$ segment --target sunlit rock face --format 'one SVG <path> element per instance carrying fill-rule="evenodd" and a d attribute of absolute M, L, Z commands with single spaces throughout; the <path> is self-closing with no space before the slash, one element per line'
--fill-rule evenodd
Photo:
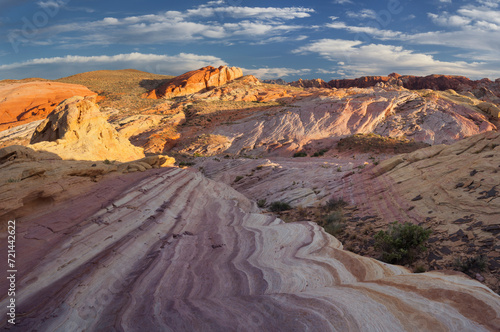
<path fill-rule="evenodd" d="M 260 214 L 254 203 L 224 184 L 209 180 L 197 172 L 170 168 L 145 171 L 142 179 L 125 175 L 100 182 L 80 197 L 49 213 L 19 219 L 17 232 L 20 261 L 17 300 L 19 319 L 14 329 L 21 331 L 125 330 L 130 331 L 197 331 L 201 330 L 270 331 L 310 330 L 315 331 L 399 331 L 403 330 L 480 331 L 497 330 L 500 326 L 500 297 L 484 286 L 462 275 L 451 272 L 412 274 L 404 268 L 390 265 L 344 251 L 341 243 L 310 221 L 286 224 L 270 215 Z M 4 297 L 0 303 L 4 309 L 8 300 Z M 7 286 L 7 280 L 1 280 L 2 290 Z M 102 204 L 96 212 L 96 199 Z M 6 245 L 6 239 L 1 239 L 0 245 Z"/>
<path fill-rule="evenodd" d="M 243 76 L 242 69 L 235 67 L 220 66 L 219 68 L 208 66 L 192 71 L 183 74 L 162 85 L 156 89 L 143 96 L 145 97 L 154 99 L 161 98 L 171 98 L 195 93 L 204 90 L 204 89 L 217 87 L 225 84 L 239 77 Z"/>
<path fill-rule="evenodd" d="M 118 133 L 114 127 L 108 123 L 104 115 L 100 111 L 98 106 L 91 100 L 77 96 L 64 101 L 36 128 L 31 139 L 31 147 L 37 150 L 52 152 L 58 155 L 63 159 L 88 160 L 107 160 L 130 161 L 140 159 L 144 157 L 143 149 L 132 145 L 125 137 Z"/>
<path fill-rule="evenodd" d="M 0 131 L 5 130 L 23 124 L 38 120 L 43 119 L 65 99 L 75 96 L 91 97 L 95 98 L 98 95 L 82 85 L 40 81 L 41 82 L 17 82 L 0 85 Z"/>
<path fill-rule="evenodd" d="M 290 156 L 311 142 L 326 139 L 337 139 L 359 133 L 376 133 L 384 136 L 399 137 L 404 136 L 419 142 L 431 144 L 450 144 L 465 137 L 497 129 L 488 115 L 475 106 L 479 100 L 459 96 L 451 93 L 415 92 L 404 89 L 389 89 L 373 88 L 361 89 L 354 88 L 330 92 L 322 91 L 302 98 L 281 109 L 250 117 L 233 124 L 218 127 L 212 134 L 227 136 L 229 143 L 224 151 L 228 153 L 246 153 L 252 155 L 260 155 L 264 154 Z"/>

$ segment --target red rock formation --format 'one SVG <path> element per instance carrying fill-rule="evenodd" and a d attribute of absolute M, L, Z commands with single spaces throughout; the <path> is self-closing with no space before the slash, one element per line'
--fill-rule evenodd
<path fill-rule="evenodd" d="M 392 73 L 388 76 L 367 76 L 354 79 L 341 79 L 328 81 L 328 85 L 332 88 L 346 88 L 355 87 L 362 88 L 375 86 L 378 83 L 386 83 L 394 85 L 401 85 L 405 88 L 412 90 L 428 89 L 444 91 L 450 89 L 458 91 L 470 91 L 479 88 L 488 88 L 497 92 L 493 93 L 498 97 L 500 96 L 500 82 L 493 82 L 486 78 L 475 81 L 463 76 L 442 75 L 414 76 L 408 75 L 402 76 L 396 73 Z"/>
<path fill-rule="evenodd" d="M 221 86 L 239 77 L 243 76 L 242 69 L 235 67 L 220 66 L 219 69 L 209 66 L 203 68 L 185 73 L 164 84 L 152 91 L 143 95 L 143 97 L 152 99 L 169 98 L 186 95 L 198 92 L 208 88 Z"/>
<path fill-rule="evenodd" d="M 74 96 L 94 96 L 98 95 L 87 88 L 81 85 L 45 81 L 43 82 L 13 83 L 0 86 L 0 131 L 37 120 L 44 119 L 60 103 L 64 100 Z"/>
<path fill-rule="evenodd" d="M 391 81 L 391 77 L 383 76 L 367 76 L 354 79 L 346 79 L 332 80 L 327 83 L 332 88 L 349 88 L 354 87 L 363 88 L 375 86 L 378 82 L 387 82 Z M 394 74 L 397 75 L 399 74 Z"/>
<path fill-rule="evenodd" d="M 300 80 L 289 83 L 290 86 L 305 88 L 328 88 L 329 84 L 323 80 L 322 79 L 318 79 L 306 80 L 298 79 Z"/>

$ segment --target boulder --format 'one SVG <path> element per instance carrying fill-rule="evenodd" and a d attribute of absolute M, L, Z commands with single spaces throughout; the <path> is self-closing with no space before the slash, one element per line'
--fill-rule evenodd
<path fill-rule="evenodd" d="M 210 88 L 221 86 L 233 80 L 243 76 L 242 69 L 235 67 L 220 66 L 218 69 L 211 66 L 207 66 L 200 69 L 185 73 L 169 81 L 150 92 L 142 96 L 146 98 L 155 99 L 165 98 L 167 99 L 191 94 Z"/>
<path fill-rule="evenodd" d="M 94 97 L 98 95 L 87 88 L 81 85 L 52 82 L 39 82 L 15 83 L 0 85 L 0 131 L 37 120 L 43 119 L 64 100 L 73 96 Z"/>
<path fill-rule="evenodd" d="M 125 162 L 139 159 L 144 157 L 143 149 L 132 145 L 127 139 L 118 133 L 112 125 L 108 123 L 96 104 L 90 99 L 79 97 L 72 97 L 59 105 L 36 129 L 31 139 L 31 148 L 55 153 L 64 159 L 85 160 L 115 160 Z"/>

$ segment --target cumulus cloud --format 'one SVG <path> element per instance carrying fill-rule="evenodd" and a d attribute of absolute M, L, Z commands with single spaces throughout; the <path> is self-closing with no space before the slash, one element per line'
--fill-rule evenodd
<path fill-rule="evenodd" d="M 454 62 L 437 60 L 432 55 L 415 52 L 398 46 L 379 44 L 364 44 L 360 41 L 332 39 L 323 39 L 311 43 L 295 50 L 294 53 L 301 54 L 315 53 L 328 60 L 338 63 L 342 63 L 341 70 L 345 72 L 347 76 L 374 75 L 387 74 L 391 72 L 409 73 L 417 75 L 427 75 L 436 73 L 458 75 L 463 75 L 475 78 L 488 77 L 492 78 L 500 76 L 500 70 L 492 71 L 489 65 L 483 62 L 472 62 L 458 61 Z"/>
<path fill-rule="evenodd" d="M 199 6 L 199 8 L 187 10 L 185 16 L 200 16 L 204 17 L 219 16 L 226 16 L 234 18 L 256 18 L 261 20 L 272 19 L 277 19 L 275 18 L 286 20 L 300 18 L 310 17 L 310 13 L 314 13 L 314 10 L 310 8 L 298 7 L 287 7 L 283 8 L 271 7 L 241 7 L 231 6 L 217 7 Z"/>
<path fill-rule="evenodd" d="M 370 9 L 364 9 L 359 12 L 355 12 L 349 11 L 346 12 L 346 15 L 351 18 L 362 19 L 376 19 L 377 17 L 377 15 L 375 11 Z"/>
<path fill-rule="evenodd" d="M 121 69 L 132 68 L 158 74 L 178 75 L 191 70 L 210 65 L 214 66 L 227 65 L 225 61 L 215 56 L 184 53 L 176 55 L 146 54 L 135 52 L 134 53 L 113 55 L 111 56 L 104 55 L 100 56 L 71 56 L 44 58 L 39 58 L 27 61 L 8 64 L 0 65 L 0 78 L 5 78 L 18 79 L 27 77 L 25 73 L 29 73 L 30 77 L 37 76 L 50 79 L 58 78 L 81 72 L 83 67 L 88 71 L 110 69 Z"/>
<path fill-rule="evenodd" d="M 376 25 L 370 26 L 350 26 L 343 22 L 339 21 L 335 21 L 324 25 L 329 28 L 335 29 L 339 29 L 348 31 L 352 33 L 360 34 L 364 34 L 383 40 L 392 39 L 405 35 L 398 31 L 379 29 Z"/>
<path fill-rule="evenodd" d="M 248 7 L 226 6 L 220 1 L 212 1 L 207 4 L 183 11 L 170 11 L 154 14 L 124 17 L 109 17 L 99 20 L 85 22 L 51 25 L 37 30 L 27 37 L 25 33 L 20 29 L 9 31 L 9 40 L 13 41 L 17 46 L 31 44 L 35 41 L 49 41 L 54 45 L 69 48 L 85 47 L 95 45 L 130 44 L 153 44 L 167 42 L 181 42 L 207 40 L 225 42 L 229 39 L 242 39 L 253 40 L 265 35 L 268 38 L 282 35 L 286 33 L 306 28 L 304 26 L 285 23 L 294 19 L 309 17 L 315 11 L 311 8 L 297 7 Z M 65 4 L 63 0 L 47 0 L 38 2 L 40 7 Z"/>

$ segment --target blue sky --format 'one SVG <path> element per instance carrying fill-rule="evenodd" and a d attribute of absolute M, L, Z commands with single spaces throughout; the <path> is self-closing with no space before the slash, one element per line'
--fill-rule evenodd
<path fill-rule="evenodd" d="M 99 0 L 0 0 L 0 79 L 17 79 L 29 77 L 58 78 L 91 70 L 133 68 L 159 74 L 177 75 L 207 65 L 227 65 L 242 67 L 245 74 L 253 74 L 262 79 L 281 78 L 290 81 L 300 78 L 350 78 L 368 75 L 386 75 L 392 72 L 414 75 L 444 74 L 463 75 L 475 79 L 486 77 L 493 79 L 500 77 L 500 0 L 382 0 L 360 1 L 350 0 L 304 1 L 218 0 L 150 1 L 122 0 L 118 3 Z"/>

